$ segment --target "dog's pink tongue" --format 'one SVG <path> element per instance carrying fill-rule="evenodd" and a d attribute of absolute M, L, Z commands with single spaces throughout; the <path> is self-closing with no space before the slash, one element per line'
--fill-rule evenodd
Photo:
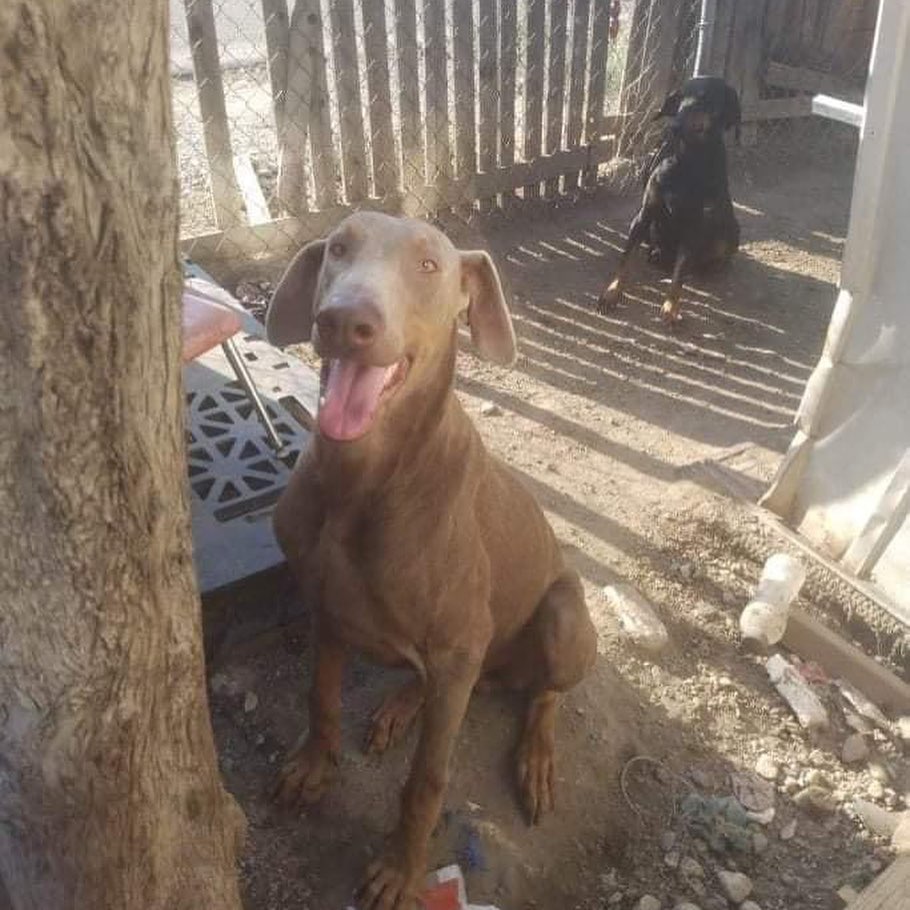
<path fill-rule="evenodd" d="M 323 435 L 336 441 L 349 441 L 362 436 L 370 427 L 377 411 L 380 397 L 388 375 L 395 367 L 374 367 L 361 365 L 349 360 L 331 360 L 331 362 L 318 414 L 319 427 Z"/>

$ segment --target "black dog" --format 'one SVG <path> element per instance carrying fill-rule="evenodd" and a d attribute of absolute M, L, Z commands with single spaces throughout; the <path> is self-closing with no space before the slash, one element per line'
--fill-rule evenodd
<path fill-rule="evenodd" d="M 739 247 L 739 226 L 735 218 L 728 183 L 724 131 L 742 123 L 738 94 L 719 77 L 701 76 L 690 79 L 681 90 L 668 96 L 655 118 L 673 117 L 661 144 L 650 159 L 644 175 L 645 190 L 641 209 L 631 223 L 628 239 L 613 281 L 605 288 L 598 301 L 598 309 L 602 314 L 621 300 L 631 253 L 644 241 L 650 246 L 649 260 L 673 271 L 671 286 L 662 308 L 662 318 L 671 324 L 679 320 L 679 298 L 685 276 L 725 263 Z"/>

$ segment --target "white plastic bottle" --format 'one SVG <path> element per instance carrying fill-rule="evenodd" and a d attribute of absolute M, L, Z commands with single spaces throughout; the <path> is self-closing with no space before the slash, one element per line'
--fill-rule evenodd
<path fill-rule="evenodd" d="M 766 561 L 758 584 L 752 599 L 742 612 L 740 619 L 741 632 L 744 643 L 757 650 L 764 650 L 780 641 L 786 629 L 791 604 L 798 594 L 805 580 L 805 568 L 799 560 L 785 553 L 776 553 Z"/>

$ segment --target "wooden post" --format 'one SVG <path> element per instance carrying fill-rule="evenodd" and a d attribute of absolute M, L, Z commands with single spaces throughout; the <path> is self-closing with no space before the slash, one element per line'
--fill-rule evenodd
<path fill-rule="evenodd" d="M 399 190 L 399 174 L 392 119 L 391 93 L 385 0 L 363 0 L 364 35 L 368 94 L 374 191 L 377 197 L 386 198 Z"/>
<path fill-rule="evenodd" d="M 449 132 L 445 4 L 444 0 L 423 0 L 424 8 L 426 82 L 426 140 L 428 171 L 428 183 L 432 185 L 446 184 L 450 179 L 452 171 Z"/>
<path fill-rule="evenodd" d="M 724 77 L 727 69 L 727 62 L 733 18 L 737 0 L 716 0 L 715 21 L 712 26 L 713 30 L 710 56 L 706 74 Z M 785 3 L 790 0 L 781 0 Z"/>
<path fill-rule="evenodd" d="M 608 61 L 610 16 L 611 0 L 592 0 L 591 25 L 591 46 L 587 93 L 587 115 L 585 129 L 585 140 L 589 146 L 604 133 L 605 120 L 606 82 Z M 593 185 L 596 181 L 597 171 L 596 166 L 584 175 L 586 185 Z"/>
<path fill-rule="evenodd" d="M 455 103 L 456 172 L 459 179 L 473 175 L 477 168 L 475 108 L 474 52 L 473 47 L 474 31 L 473 0 L 453 0 L 454 99 Z"/>
<path fill-rule="evenodd" d="M 486 173 L 495 171 L 497 162 L 497 106 L 498 36 L 495 0 L 479 0 L 479 56 L 478 61 L 479 91 L 479 158 L 478 163 L 479 171 Z M 490 206 L 490 199 L 482 199 L 481 210 L 488 210 Z"/>
<path fill-rule="evenodd" d="M 525 80 L 524 142 L 524 161 L 533 162 L 540 156 L 542 149 L 542 131 L 545 37 L 545 0 L 527 0 L 527 62 Z M 524 189 L 524 198 L 529 199 L 539 198 L 540 193 L 539 184 L 528 184 Z"/>
<path fill-rule="evenodd" d="M 330 7 L 334 54 L 335 81 L 338 100 L 343 177 L 346 197 L 349 203 L 363 201 L 369 194 L 369 188 L 362 104 L 360 92 L 360 81 L 354 24 L 353 0 L 331 0 Z"/>
<path fill-rule="evenodd" d="M 500 0 L 499 30 L 500 64 L 499 93 L 499 120 L 500 124 L 499 161 L 501 167 L 506 168 L 511 167 L 515 160 L 515 113 L 517 46 L 518 25 L 516 0 Z M 512 193 L 504 192 L 502 196 L 502 202 L 505 206 Z"/>
<path fill-rule="evenodd" d="M 406 195 L 410 188 L 423 187 L 426 182 L 425 171 L 423 133 L 421 118 L 419 65 L 415 0 L 395 0 L 396 20 L 396 37 L 398 60 L 399 102 L 401 125 L 402 165 L 402 186 Z"/>
<path fill-rule="evenodd" d="M 283 132 L 284 109 L 287 87 L 289 40 L 289 22 L 287 0 L 261 0 L 265 33 L 267 60 L 267 66 L 271 88 L 276 128 L 279 138 Z"/>
<path fill-rule="evenodd" d="M 565 102 L 565 75 L 567 32 L 567 0 L 550 0 L 549 61 L 549 75 L 546 111 L 545 154 L 551 155 L 560 150 L 562 142 L 563 119 Z M 545 195 L 549 197 L 557 195 L 559 191 L 559 176 L 546 180 L 545 187 Z"/>
<path fill-rule="evenodd" d="M 744 110 L 754 108 L 759 101 L 762 73 L 763 35 L 762 31 L 767 0 L 740 0 L 736 8 L 731 35 L 728 59 L 727 81 L 739 92 L 741 104 Z M 754 145 L 757 140 L 757 125 L 755 121 L 743 124 L 740 139 L 743 145 Z M 736 67 L 731 71 L 730 66 Z"/>
<path fill-rule="evenodd" d="M 590 21 L 590 0 L 575 0 L 573 15 L 573 29 L 569 87 L 568 111 L 566 129 L 566 144 L 569 149 L 578 147 L 583 141 L 584 128 L 585 70 L 589 40 Z M 570 192 L 578 187 L 579 175 L 578 171 L 565 174 L 565 192 Z"/>
<path fill-rule="evenodd" d="M 211 181 L 211 188 L 217 226 L 222 229 L 245 223 L 246 211 L 234 171 L 232 148 L 222 80 L 212 0 L 185 0 L 187 23 L 206 151 Z"/>

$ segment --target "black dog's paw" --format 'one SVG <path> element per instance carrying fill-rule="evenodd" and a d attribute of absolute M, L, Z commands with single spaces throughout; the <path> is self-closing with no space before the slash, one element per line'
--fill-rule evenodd
<path fill-rule="evenodd" d="M 621 285 L 618 280 L 615 280 L 603 290 L 597 302 L 597 309 L 598 313 L 603 314 L 614 308 L 621 302 L 623 294 Z"/>

